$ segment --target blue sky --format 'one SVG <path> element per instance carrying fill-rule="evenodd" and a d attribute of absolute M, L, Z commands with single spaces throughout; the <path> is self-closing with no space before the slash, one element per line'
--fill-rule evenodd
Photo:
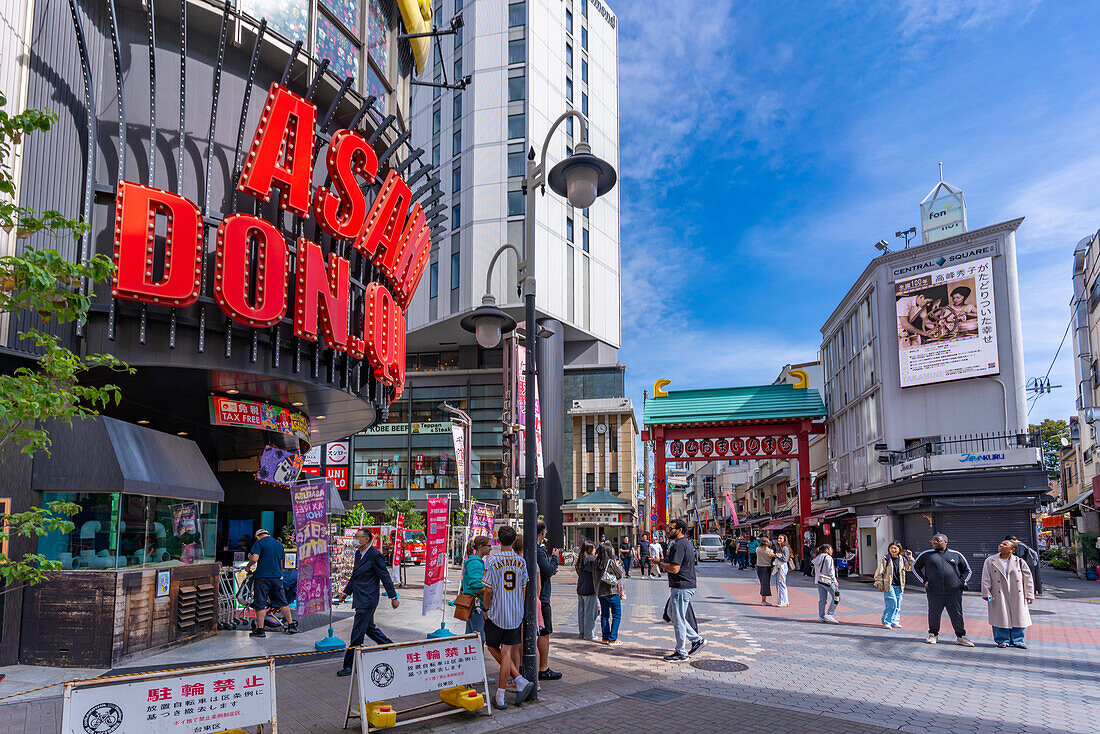
<path fill-rule="evenodd" d="M 937 162 L 943 161 L 946 180 L 965 189 L 971 229 L 1022 216 L 1026 218 L 1017 235 L 1026 371 L 1028 377 L 1045 374 L 1070 317 L 1072 253 L 1077 241 L 1100 227 L 1100 13 L 1092 2 L 957 0 L 910 2 L 641 2 L 619 0 L 620 69 L 623 337 L 621 360 L 627 364 L 628 393 L 641 408 L 641 391 L 662 376 L 673 380 L 672 389 L 770 383 L 784 364 L 816 359 L 821 325 L 873 255 L 875 241 L 919 223 L 919 203 L 938 180 Z M 1041 399 L 1030 418 L 1067 417 L 1074 407 L 1072 344 L 1068 339 L 1050 377 L 1064 387 Z"/>

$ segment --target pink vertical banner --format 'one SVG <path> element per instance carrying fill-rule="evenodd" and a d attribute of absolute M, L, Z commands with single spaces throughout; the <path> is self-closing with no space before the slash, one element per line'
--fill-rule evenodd
<path fill-rule="evenodd" d="M 297 586 L 297 617 L 303 617 L 311 613 L 326 611 L 329 607 L 330 593 L 330 560 L 327 536 L 326 513 L 327 478 L 294 485 L 291 490 L 297 552 L 298 581 Z"/>
<path fill-rule="evenodd" d="M 452 424 L 452 434 L 456 464 L 458 495 L 460 504 L 464 504 L 466 495 L 466 475 L 465 471 L 466 461 L 466 452 L 464 427 L 457 424 Z M 441 457 L 441 462 L 445 460 L 445 457 Z"/>
<path fill-rule="evenodd" d="M 734 501 L 729 490 L 724 490 L 724 496 L 732 517 L 734 526 L 739 525 L 739 522 Z"/>
<path fill-rule="evenodd" d="M 449 520 L 449 497 L 444 497 L 427 498 L 426 526 L 427 545 L 425 563 L 425 575 L 422 614 L 426 614 L 431 610 L 438 610 L 442 608 L 445 580 L 445 569 L 447 536 Z"/>
<path fill-rule="evenodd" d="M 517 341 L 515 361 L 517 382 L 516 421 L 521 427 L 520 431 L 521 441 L 518 446 L 517 456 L 521 458 L 517 464 L 520 476 L 525 476 L 526 462 L 522 459 L 525 455 L 524 443 L 527 439 L 525 425 L 526 407 L 527 401 L 525 368 L 526 370 L 526 351 Z M 534 380 L 534 399 L 537 476 L 542 477 L 544 473 L 541 434 L 541 419 L 540 404 L 537 381 Z"/>
<path fill-rule="evenodd" d="M 400 579 L 400 568 L 403 557 L 404 547 L 404 525 L 405 517 L 403 513 L 398 513 L 395 520 L 395 534 L 393 548 L 393 567 L 396 575 L 395 578 Z"/>

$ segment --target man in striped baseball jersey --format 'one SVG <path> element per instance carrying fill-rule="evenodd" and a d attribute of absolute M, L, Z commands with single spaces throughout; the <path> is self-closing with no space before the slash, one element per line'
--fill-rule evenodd
<path fill-rule="evenodd" d="M 505 688 L 509 679 L 514 677 L 516 688 L 516 705 L 522 704 L 536 691 L 536 684 L 520 675 L 520 663 L 524 609 L 524 590 L 528 580 L 528 572 L 524 560 L 511 549 L 517 535 L 514 528 L 504 525 L 497 532 L 502 551 L 486 557 L 484 577 L 485 643 L 500 666 L 493 704 L 496 709 L 506 709 Z"/>

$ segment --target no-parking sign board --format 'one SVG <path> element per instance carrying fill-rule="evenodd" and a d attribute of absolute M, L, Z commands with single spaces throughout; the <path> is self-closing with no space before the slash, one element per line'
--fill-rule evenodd
<path fill-rule="evenodd" d="M 72 681 L 65 684 L 62 727 L 62 734 L 194 734 L 270 724 L 272 733 L 277 731 L 274 657 L 231 663 L 121 676 L 113 678 Z"/>

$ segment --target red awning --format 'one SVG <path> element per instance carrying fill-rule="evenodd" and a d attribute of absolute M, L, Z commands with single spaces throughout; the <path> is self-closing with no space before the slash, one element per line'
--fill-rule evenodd
<path fill-rule="evenodd" d="M 792 516 L 789 516 L 775 520 L 763 528 L 764 531 L 781 529 L 791 525 L 797 520 Z"/>

